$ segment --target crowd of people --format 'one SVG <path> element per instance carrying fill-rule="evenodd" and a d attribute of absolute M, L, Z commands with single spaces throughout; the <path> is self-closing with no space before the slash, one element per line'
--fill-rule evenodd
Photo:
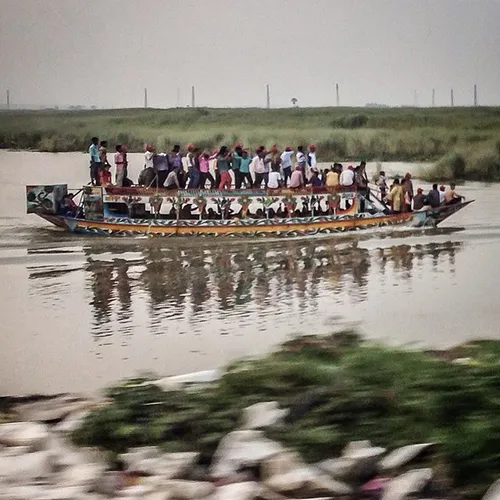
<path fill-rule="evenodd" d="M 256 188 L 277 189 L 284 188 L 299 189 L 307 186 L 332 190 L 354 188 L 365 193 L 367 199 L 373 195 L 395 212 L 405 212 L 422 209 L 428 206 L 435 208 L 443 204 L 455 203 L 463 198 L 456 193 L 454 183 L 447 191 L 442 185 L 439 189 L 435 184 L 426 196 L 421 187 L 414 192 L 411 174 L 407 173 L 402 179 L 394 178 L 392 185 L 388 187 L 386 174 L 382 170 L 375 180 L 376 190 L 370 189 L 364 160 L 356 167 L 350 165 L 345 167 L 339 163 L 334 163 L 330 168 L 319 170 L 316 156 L 317 148 L 313 143 L 306 148 L 300 145 L 295 148 L 288 146 L 281 150 L 275 145 L 268 148 L 261 146 L 250 152 L 237 143 L 232 151 L 226 145 L 210 153 L 189 143 L 183 155 L 180 145 L 175 145 L 169 153 L 158 153 L 152 145 L 146 144 L 144 156 L 144 167 L 139 176 L 138 185 L 168 189 L 207 189 L 228 189 Z M 92 185 L 128 187 L 134 184 L 128 177 L 127 146 L 117 145 L 113 160 L 115 167 L 115 183 L 112 184 L 111 166 L 107 156 L 107 142 L 93 137 L 89 148 L 90 162 L 90 177 Z"/>

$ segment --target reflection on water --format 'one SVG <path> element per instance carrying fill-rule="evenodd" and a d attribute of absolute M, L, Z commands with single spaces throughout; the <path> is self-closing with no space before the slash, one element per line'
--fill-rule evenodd
<path fill-rule="evenodd" d="M 85 246 L 84 283 L 90 294 L 89 304 L 92 315 L 91 334 L 102 339 L 117 331 L 122 335 L 132 335 L 137 324 L 134 313 L 145 309 L 148 331 L 157 335 L 166 334 L 175 321 L 182 323 L 181 333 L 202 331 L 205 324 L 218 318 L 227 319 L 234 325 L 237 320 L 256 320 L 266 317 L 275 321 L 277 329 L 282 319 L 293 315 L 330 314 L 337 308 L 340 315 L 347 296 L 352 305 L 370 300 L 370 296 L 401 281 L 411 282 L 414 272 L 441 270 L 450 275 L 455 272 L 455 256 L 462 246 L 460 242 L 431 243 L 410 245 L 400 243 L 370 252 L 356 240 L 295 241 L 209 245 L 194 245 L 189 248 L 164 247 L 158 242 L 141 242 L 124 247 L 110 243 L 102 247 Z M 70 291 L 62 276 L 76 271 L 70 266 L 64 269 L 47 269 L 36 267 L 30 269 L 31 295 L 42 294 L 54 303 Z M 226 334 L 231 332 L 230 324 L 219 333 Z M 369 280 L 379 286 L 372 289 L 368 287 Z"/>

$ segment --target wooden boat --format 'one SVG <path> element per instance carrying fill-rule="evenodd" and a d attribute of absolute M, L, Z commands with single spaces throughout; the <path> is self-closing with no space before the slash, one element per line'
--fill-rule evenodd
<path fill-rule="evenodd" d="M 79 208 L 77 214 L 65 213 L 64 202 L 69 190 L 66 184 L 43 186 L 26 186 L 27 212 L 36 214 L 56 226 L 74 233 L 120 236 L 294 236 L 333 233 L 396 225 L 419 227 L 438 224 L 473 201 L 468 201 L 405 213 L 393 213 L 372 194 L 350 189 L 331 191 L 324 189 L 311 188 L 298 191 L 289 189 L 271 190 L 172 190 L 138 187 L 127 188 L 86 186 L 78 191 L 80 198 Z"/>

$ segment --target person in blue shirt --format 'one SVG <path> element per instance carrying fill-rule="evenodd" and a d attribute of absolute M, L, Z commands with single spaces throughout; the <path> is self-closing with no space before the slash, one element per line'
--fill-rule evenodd
<path fill-rule="evenodd" d="M 317 169 L 316 168 L 312 168 L 314 169 L 311 169 L 311 176 L 310 183 L 312 187 L 320 187 L 322 186 L 322 182 L 320 178 L 319 177 L 319 173 Z"/>
<path fill-rule="evenodd" d="M 99 140 L 96 136 L 91 139 L 91 144 L 88 151 L 90 158 L 90 176 L 91 184 L 96 186 L 100 185 L 99 178 L 99 172 L 101 165 L 101 161 L 99 153 Z"/>

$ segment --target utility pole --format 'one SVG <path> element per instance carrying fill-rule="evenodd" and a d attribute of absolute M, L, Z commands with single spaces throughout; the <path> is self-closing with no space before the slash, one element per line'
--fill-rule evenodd
<path fill-rule="evenodd" d="M 452 87 L 450 95 L 450 99 L 451 107 L 454 107 L 454 91 Z"/>
<path fill-rule="evenodd" d="M 432 107 L 435 107 L 435 90 L 433 87 L 432 92 Z"/>
<path fill-rule="evenodd" d="M 177 108 L 180 107 L 180 88 L 177 88 L 177 97 L 176 106 Z"/>
<path fill-rule="evenodd" d="M 414 107 L 418 107 L 418 97 L 416 89 L 414 92 Z"/>
<path fill-rule="evenodd" d="M 340 84 L 336 83 L 336 104 L 338 108 L 340 106 L 339 89 L 339 85 Z"/>
<path fill-rule="evenodd" d="M 6 102 L 7 108 L 9 111 L 10 107 L 10 91 L 8 88 L 6 91 Z"/>
<path fill-rule="evenodd" d="M 474 84 L 474 106 L 478 106 L 478 99 L 477 90 L 477 86 L 478 85 Z"/>
<path fill-rule="evenodd" d="M 147 88 L 144 88 L 144 108 L 147 108 L 148 107 L 148 103 Z"/>
<path fill-rule="evenodd" d="M 268 83 L 266 87 L 267 97 L 267 109 L 270 109 L 270 86 Z"/>
<path fill-rule="evenodd" d="M 196 87 L 192 86 L 191 99 L 191 107 L 194 108 L 195 108 L 195 88 Z"/>

